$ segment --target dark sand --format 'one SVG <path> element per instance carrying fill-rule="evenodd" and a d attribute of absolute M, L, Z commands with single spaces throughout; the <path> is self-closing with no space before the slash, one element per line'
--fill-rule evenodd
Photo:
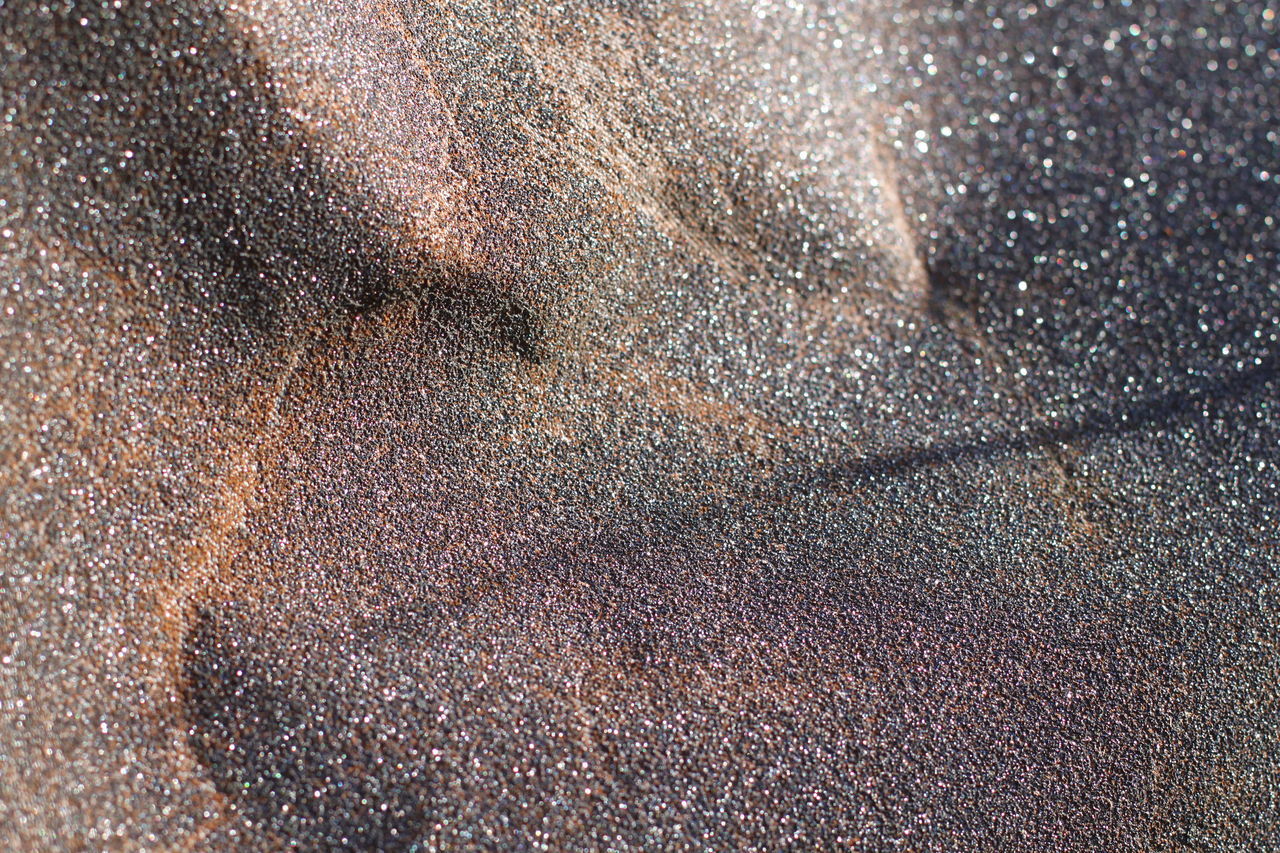
<path fill-rule="evenodd" d="M 786 4 L 297 2 L 52 4 L 0 4 L 0 845 L 7 849 L 466 849 L 1265 850 L 1280 842 L 1280 227 L 1280 22 L 1268 3 Z"/>

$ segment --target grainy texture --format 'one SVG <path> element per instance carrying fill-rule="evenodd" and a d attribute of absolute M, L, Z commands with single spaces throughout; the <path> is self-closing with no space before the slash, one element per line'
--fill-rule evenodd
<path fill-rule="evenodd" d="M 1280 21 L 1266 2 L 879 4 L 252 0 L 241 4 L 0 1 L 0 845 L 8 849 L 448 849 L 1265 850 L 1280 844 L 1280 373 Z"/>

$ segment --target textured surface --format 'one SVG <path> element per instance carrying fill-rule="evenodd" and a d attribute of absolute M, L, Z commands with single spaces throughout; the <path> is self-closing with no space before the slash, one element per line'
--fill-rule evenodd
<path fill-rule="evenodd" d="M 238 5 L 1 1 L 0 21 L 0 846 L 17 849 L 454 849 L 1262 850 L 1280 842 L 1280 397 L 1280 22 L 1265 2 L 898 4 L 250 2 Z"/>

